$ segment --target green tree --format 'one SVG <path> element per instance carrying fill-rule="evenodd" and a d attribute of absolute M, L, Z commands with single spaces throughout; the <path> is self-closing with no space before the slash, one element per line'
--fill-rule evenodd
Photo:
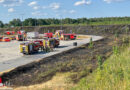
<path fill-rule="evenodd" d="M 4 26 L 3 22 L 1 20 L 0 22 L 0 28 L 3 28 Z"/>
<path fill-rule="evenodd" d="M 9 22 L 10 27 L 11 26 L 15 26 L 13 27 L 18 26 L 22 26 L 22 23 L 20 19 L 13 19 L 13 20 Z"/>
<path fill-rule="evenodd" d="M 37 21 L 38 20 L 31 18 L 27 18 L 29 19 L 25 19 L 23 22 L 23 25 L 26 26 L 35 26 Z"/>

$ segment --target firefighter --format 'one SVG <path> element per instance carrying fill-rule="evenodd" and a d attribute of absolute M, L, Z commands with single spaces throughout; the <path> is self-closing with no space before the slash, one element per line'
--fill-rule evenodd
<path fill-rule="evenodd" d="M 50 52 L 51 51 L 50 42 L 48 39 L 47 44 L 47 52 Z"/>

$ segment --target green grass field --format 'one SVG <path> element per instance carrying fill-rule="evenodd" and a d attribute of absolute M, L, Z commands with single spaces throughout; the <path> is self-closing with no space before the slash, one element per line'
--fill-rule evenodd
<path fill-rule="evenodd" d="M 130 90 L 130 46 L 126 48 L 124 49 L 126 50 L 121 50 L 123 51 L 118 54 L 114 54 L 109 58 L 106 60 L 102 66 L 102 68 L 97 68 L 96 71 L 91 74 L 85 78 L 81 79 L 81 80 L 76 87 L 71 90 Z"/>

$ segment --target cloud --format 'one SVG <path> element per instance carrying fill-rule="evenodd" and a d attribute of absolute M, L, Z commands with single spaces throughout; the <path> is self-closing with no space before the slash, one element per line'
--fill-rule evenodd
<path fill-rule="evenodd" d="M 11 13 L 14 12 L 14 8 L 9 8 L 8 11 L 9 12 Z"/>
<path fill-rule="evenodd" d="M 60 8 L 60 6 L 61 8 L 60 3 L 52 3 L 47 6 L 43 6 L 40 8 L 45 9 L 51 9 L 56 10 Z"/>
<path fill-rule="evenodd" d="M 37 6 L 34 6 L 33 9 L 35 10 L 37 10 L 41 7 Z"/>
<path fill-rule="evenodd" d="M 86 1 L 87 0 L 81 0 L 83 1 L 78 1 L 73 5 L 77 6 L 82 5 L 87 5 L 91 4 L 91 1 L 90 0 Z"/>
<path fill-rule="evenodd" d="M 22 2 L 23 4 L 23 0 L 0 0 L 0 4 L 1 4 L 6 7 L 10 7 L 19 6 Z"/>
<path fill-rule="evenodd" d="M 0 0 L 0 3 L 2 3 L 6 0 Z"/>
<path fill-rule="evenodd" d="M 124 1 L 126 0 L 103 0 L 108 3 L 117 2 Z"/>
<path fill-rule="evenodd" d="M 49 7 L 54 10 L 56 10 L 60 8 L 60 4 L 58 3 L 52 3 L 52 5 L 51 3 Z"/>
<path fill-rule="evenodd" d="M 36 11 L 31 13 L 33 14 L 31 15 L 36 16 L 47 16 L 48 14 L 47 13 L 43 13 L 40 11 Z"/>
<path fill-rule="evenodd" d="M 35 1 L 33 1 L 29 3 L 28 6 L 33 6 L 37 4 L 37 2 Z"/>
<path fill-rule="evenodd" d="M 31 9 L 37 10 L 41 8 L 42 8 L 42 7 L 38 5 L 37 1 L 33 1 L 31 2 L 27 5 L 33 8 Z"/>

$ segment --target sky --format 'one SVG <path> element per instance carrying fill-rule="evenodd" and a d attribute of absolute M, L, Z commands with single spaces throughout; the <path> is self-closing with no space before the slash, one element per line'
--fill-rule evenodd
<path fill-rule="evenodd" d="M 80 18 L 84 17 L 88 18 L 101 17 L 115 17 L 122 16 L 120 17 L 126 16 L 130 16 L 130 0 L 0 0 L 0 21 L 4 21 L 2 22 L 7 23 L 11 20 L 15 18 L 19 18 L 22 20 L 23 20 L 27 18 L 64 18 Z"/>

